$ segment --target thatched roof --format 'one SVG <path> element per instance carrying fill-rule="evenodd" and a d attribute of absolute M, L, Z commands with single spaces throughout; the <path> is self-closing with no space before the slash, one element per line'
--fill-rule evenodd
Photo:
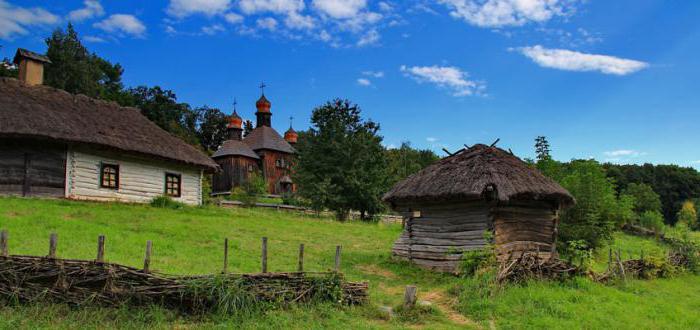
<path fill-rule="evenodd" d="M 389 192 L 384 195 L 383 199 L 391 203 L 417 201 L 468 200 L 478 200 L 485 196 L 485 192 L 492 189 L 492 193 L 495 199 L 502 202 L 513 200 L 538 200 L 553 201 L 565 205 L 569 205 L 575 202 L 573 196 L 566 190 L 558 184 L 510 153 L 496 147 L 490 147 L 482 144 L 478 144 L 470 148 L 441 160 L 412 175 L 395 185 Z"/>
<path fill-rule="evenodd" d="M 46 86 L 28 86 L 18 80 L 9 78 L 0 78 L 0 137 L 49 139 L 70 143 L 77 143 L 104 147 L 182 163 L 212 170 L 218 167 L 215 162 L 201 151 L 163 130 L 140 113 L 138 109 L 118 106 L 116 103 L 93 99 L 83 95 L 74 95 L 64 91 Z"/>
<path fill-rule="evenodd" d="M 216 152 L 212 156 L 212 158 L 217 158 L 227 156 L 243 156 L 248 157 L 254 159 L 260 159 L 260 157 L 247 145 L 243 142 L 239 140 L 226 140 Z"/>
<path fill-rule="evenodd" d="M 251 131 L 243 140 L 252 150 L 256 151 L 265 149 L 270 150 L 278 151 L 286 153 L 295 153 L 294 148 L 277 133 L 273 128 L 266 126 L 260 126 Z"/>

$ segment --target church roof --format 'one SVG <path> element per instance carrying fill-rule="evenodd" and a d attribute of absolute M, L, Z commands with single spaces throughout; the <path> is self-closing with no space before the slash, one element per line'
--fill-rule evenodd
<path fill-rule="evenodd" d="M 295 153 L 294 148 L 277 133 L 273 128 L 266 126 L 261 126 L 256 128 L 245 137 L 243 141 L 246 144 L 254 151 L 265 149 L 289 153 Z"/>
<path fill-rule="evenodd" d="M 212 158 L 215 158 L 227 156 L 243 156 L 255 159 L 259 159 L 259 157 L 248 145 L 243 142 L 239 140 L 226 140 L 212 156 Z"/>

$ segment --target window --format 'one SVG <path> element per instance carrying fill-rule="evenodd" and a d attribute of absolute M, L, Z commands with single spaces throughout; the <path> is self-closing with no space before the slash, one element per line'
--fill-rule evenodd
<path fill-rule="evenodd" d="M 181 197 L 181 175 L 178 174 L 166 173 L 165 180 L 165 195 L 173 197 Z"/>
<path fill-rule="evenodd" d="M 102 163 L 100 173 L 100 185 L 102 188 L 117 189 L 119 188 L 119 165 Z"/>
<path fill-rule="evenodd" d="M 254 170 L 254 166 L 251 164 L 249 164 L 248 167 L 248 172 L 253 172 Z"/>

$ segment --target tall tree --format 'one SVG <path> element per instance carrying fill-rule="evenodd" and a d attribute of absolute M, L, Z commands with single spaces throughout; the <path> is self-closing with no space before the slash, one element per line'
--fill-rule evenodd
<path fill-rule="evenodd" d="M 384 149 L 381 144 L 383 138 L 378 135 L 380 126 L 371 120 L 362 120 L 360 107 L 347 100 L 337 99 L 313 110 L 311 120 L 312 126 L 309 131 L 302 135 L 297 146 L 297 164 L 295 168 L 295 181 L 298 185 L 300 194 L 311 201 L 312 205 L 317 209 L 326 208 L 334 211 L 340 220 L 346 219 L 350 210 L 358 210 L 365 219 L 383 210 L 383 205 L 380 199 L 387 186 L 387 167 Z"/>
<path fill-rule="evenodd" d="M 631 183 L 624 189 L 623 194 L 632 196 L 634 199 L 634 210 L 639 216 L 646 211 L 652 211 L 660 213 L 662 207 L 659 195 L 654 192 L 651 186 L 643 183 Z"/>
<path fill-rule="evenodd" d="M 140 86 L 138 87 L 129 89 L 124 100 L 124 105 L 136 107 L 140 109 L 143 115 L 165 130 L 175 135 L 192 144 L 198 144 L 197 133 L 197 116 L 195 112 L 191 110 L 189 105 L 185 103 L 178 103 L 175 93 L 169 90 L 165 90 L 158 86 L 152 87 Z"/>
<path fill-rule="evenodd" d="M 542 160 L 549 159 L 551 158 L 550 153 L 550 146 L 545 136 L 538 136 L 535 140 L 535 145 L 537 160 Z"/>
<path fill-rule="evenodd" d="M 410 142 L 403 142 L 399 148 L 389 149 L 386 151 L 388 166 L 389 186 L 393 185 L 399 181 L 404 179 L 410 175 L 417 172 L 422 169 L 440 159 L 433 151 L 427 149 L 423 150 L 420 150 L 412 148 Z"/>
<path fill-rule="evenodd" d="M 245 120 L 243 127 L 244 129 L 243 134 L 244 138 L 246 136 L 252 132 L 254 128 L 253 124 L 251 120 Z"/>
<path fill-rule="evenodd" d="M 56 29 L 49 38 L 45 40 L 48 47 L 46 54 L 52 62 L 45 67 L 45 84 L 76 94 L 83 94 L 92 97 L 118 101 L 122 98 L 123 86 L 120 79 L 124 69 L 118 64 L 112 64 L 108 61 L 88 51 L 86 47 L 82 44 L 77 33 L 70 22 L 65 31 L 61 29 Z"/>
<path fill-rule="evenodd" d="M 226 138 L 226 128 L 228 121 L 226 115 L 218 109 L 205 106 L 195 109 L 198 118 L 197 131 L 197 136 L 202 147 L 206 150 L 211 152 L 216 150 Z"/>

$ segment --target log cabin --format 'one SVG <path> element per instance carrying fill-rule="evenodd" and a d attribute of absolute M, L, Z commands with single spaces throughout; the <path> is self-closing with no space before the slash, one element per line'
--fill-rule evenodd
<path fill-rule="evenodd" d="M 279 195 L 296 190 L 291 178 L 295 152 L 294 146 L 298 137 L 297 133 L 290 127 L 283 137 L 272 127 L 271 103 L 263 93 L 256 103 L 256 128 L 243 138 L 241 126 L 242 120 L 235 110 L 231 117 L 228 126 L 229 136 L 214 154 L 213 158 L 221 168 L 221 172 L 214 174 L 213 179 L 213 195 L 220 195 L 229 194 L 233 188 L 241 186 L 253 175 L 261 175 L 265 180 L 268 194 Z"/>
<path fill-rule="evenodd" d="M 43 65 L 50 62 L 47 57 L 24 50 L 19 50 L 14 61 L 19 64 L 19 79 L 0 78 L 0 195 L 38 196 L 88 200 L 147 203 L 157 196 L 166 195 L 186 204 L 197 205 L 202 204 L 202 181 L 204 173 L 217 171 L 218 165 L 201 151 L 163 130 L 142 115 L 139 109 L 119 106 L 115 103 L 95 99 L 82 95 L 74 95 L 64 91 L 43 85 Z"/>
<path fill-rule="evenodd" d="M 459 272 L 460 261 L 464 252 L 483 248 L 492 243 L 499 260 L 515 257 L 524 251 L 538 252 L 544 258 L 556 255 L 556 241 L 559 211 L 576 203 L 573 196 L 561 186 L 512 154 L 494 146 L 477 144 L 441 160 L 397 183 L 383 198 L 394 210 L 404 214 L 404 230 L 393 246 L 392 253 L 396 257 L 408 260 L 424 268 L 445 272 Z M 488 231 L 494 235 L 485 235 Z"/>

